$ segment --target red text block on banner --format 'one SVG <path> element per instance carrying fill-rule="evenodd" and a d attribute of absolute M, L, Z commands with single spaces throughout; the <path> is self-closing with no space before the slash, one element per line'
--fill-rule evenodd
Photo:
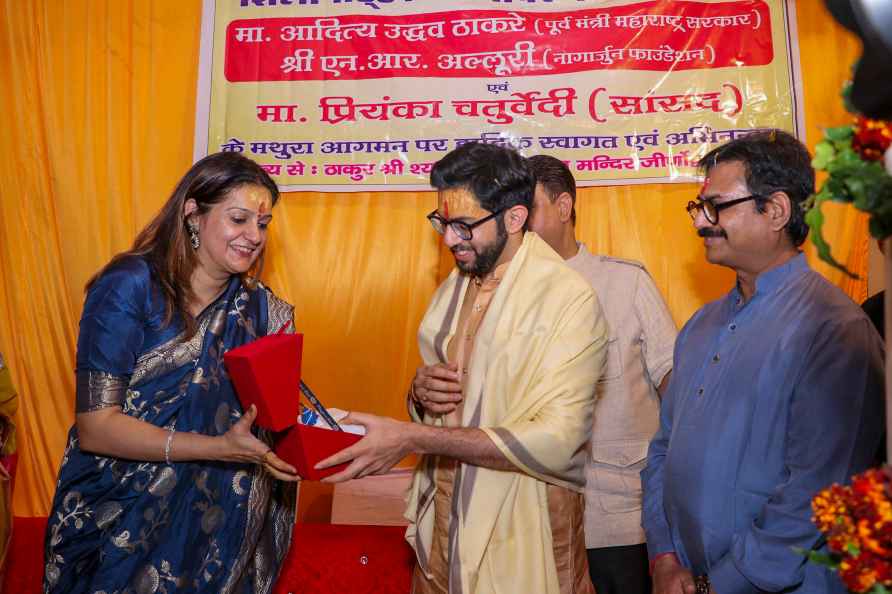
<path fill-rule="evenodd" d="M 350 80 L 402 77 L 461 77 L 526 76 L 600 70 L 634 70 L 667 71 L 768 65 L 774 58 L 769 7 L 761 0 L 714 3 L 661 0 L 607 8 L 544 13 L 516 11 L 464 10 L 397 16 L 353 15 L 326 17 L 238 19 L 227 26 L 224 73 L 229 82 L 324 80 Z"/>

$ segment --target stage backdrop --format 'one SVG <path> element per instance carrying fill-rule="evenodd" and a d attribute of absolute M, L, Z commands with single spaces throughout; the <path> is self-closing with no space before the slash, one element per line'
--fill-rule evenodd
<path fill-rule="evenodd" d="M 0 346 L 22 396 L 17 422 L 21 438 L 15 513 L 24 516 L 47 514 L 67 430 L 73 421 L 75 344 L 85 282 L 109 257 L 128 246 L 192 162 L 201 14 L 200 0 L 117 0 L 36 0 L 0 3 L 0 114 L 0 143 L 5 149 L 0 164 Z M 305 333 L 304 377 L 329 405 L 405 418 L 404 394 L 418 361 L 415 343 L 416 326 L 437 283 L 452 265 L 424 217 L 436 204 L 432 193 L 287 193 L 273 213 L 266 282 L 296 306 L 298 328 Z M 579 193 L 578 235 L 595 251 L 644 261 L 665 296 L 676 321 L 681 325 L 701 304 L 726 292 L 734 278 L 725 270 L 704 264 L 702 243 L 693 232 L 684 205 L 698 190 L 693 183 L 586 188 Z M 808 0 L 797 6 L 803 76 L 806 134 L 811 147 L 820 136 L 819 126 L 840 123 L 845 117 L 837 93 L 860 46 L 827 17 L 819 2 Z M 865 220 L 846 209 L 833 209 L 829 236 L 839 258 L 855 270 L 866 272 Z M 809 249 L 811 263 L 858 300 L 864 297 L 865 282 L 848 282 L 816 261 Z"/>
<path fill-rule="evenodd" d="M 567 161 L 581 185 L 692 180 L 696 160 L 713 146 L 761 127 L 782 128 L 800 134 L 802 127 L 796 34 L 791 0 L 706 0 L 679 2 L 627 0 L 581 4 L 578 0 L 514 3 L 489 0 L 354 2 L 335 0 L 300 2 L 204 0 L 195 157 L 222 150 L 242 152 L 260 162 L 286 190 L 360 191 L 426 188 L 431 165 L 448 151 L 472 139 L 514 145 L 526 155 L 546 152 Z"/>

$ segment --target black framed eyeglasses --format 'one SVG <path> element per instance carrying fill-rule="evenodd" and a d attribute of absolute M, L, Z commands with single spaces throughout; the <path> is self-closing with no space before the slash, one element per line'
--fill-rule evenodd
<path fill-rule="evenodd" d="M 468 241 L 472 239 L 473 235 L 473 229 L 492 219 L 500 214 L 506 209 L 502 208 L 487 216 L 470 223 L 466 223 L 458 220 L 449 220 L 444 218 L 435 210 L 428 214 L 427 218 L 437 233 L 443 235 L 448 227 L 451 227 L 453 231 L 461 240 Z"/>
<path fill-rule="evenodd" d="M 707 221 L 713 225 L 718 224 L 719 216 L 719 212 L 725 209 L 747 201 L 762 199 L 764 197 L 760 195 L 751 195 L 744 197 L 730 200 L 716 204 L 713 198 L 688 202 L 686 209 L 691 218 L 695 220 L 699 211 L 702 210 Z"/>

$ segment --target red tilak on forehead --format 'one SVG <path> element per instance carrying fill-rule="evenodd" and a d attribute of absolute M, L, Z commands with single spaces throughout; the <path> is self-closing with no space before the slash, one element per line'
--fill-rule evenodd
<path fill-rule="evenodd" d="M 708 188 L 709 183 L 709 179 L 705 178 L 700 191 L 700 196 L 703 196 Z"/>
<path fill-rule="evenodd" d="M 444 216 L 447 220 L 449 217 L 448 204 L 448 200 L 444 200 L 443 204 L 444 210 Z"/>

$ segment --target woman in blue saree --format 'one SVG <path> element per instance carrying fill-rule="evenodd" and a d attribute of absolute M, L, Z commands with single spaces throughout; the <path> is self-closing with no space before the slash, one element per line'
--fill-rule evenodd
<path fill-rule="evenodd" d="M 283 327 L 293 316 L 293 308 L 253 279 L 259 274 L 272 207 L 278 199 L 277 187 L 264 170 L 252 161 L 235 153 L 219 153 L 198 161 L 184 177 L 160 212 L 139 235 L 130 251 L 118 255 L 88 283 L 77 348 L 76 422 L 70 431 L 46 532 L 44 592 L 48 593 L 139 594 L 175 592 L 269 594 L 290 544 L 293 520 L 296 471 L 270 451 L 269 436 L 252 430 L 255 408 L 243 411 L 223 364 L 223 352 Z"/>

